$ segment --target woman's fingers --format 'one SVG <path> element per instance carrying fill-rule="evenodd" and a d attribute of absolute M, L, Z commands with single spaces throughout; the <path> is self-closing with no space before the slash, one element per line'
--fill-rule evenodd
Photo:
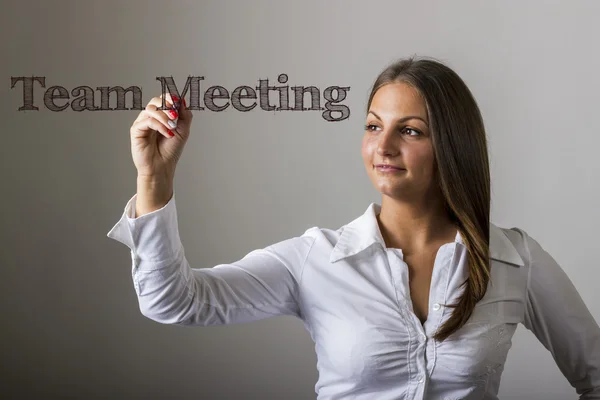
<path fill-rule="evenodd" d="M 146 136 L 148 129 L 151 129 L 160 133 L 165 137 L 170 138 L 174 136 L 174 134 L 169 134 L 170 129 L 161 119 L 167 118 L 162 111 L 153 110 L 149 111 L 145 110 L 140 113 L 140 117 L 135 121 L 131 128 L 132 132 L 142 133 L 142 136 Z M 162 116 L 155 114 L 161 114 L 162 112 Z"/>
<path fill-rule="evenodd" d="M 186 103 L 185 98 L 180 98 L 176 94 L 166 93 L 165 105 L 168 109 L 174 106 L 178 111 L 177 116 L 175 119 L 176 123 L 180 119 L 188 122 L 188 126 L 193 116 L 192 112 L 188 109 Z M 152 99 L 151 102 L 159 107 L 162 107 L 162 94 L 157 98 Z M 169 110 L 163 110 L 168 114 Z"/>
<path fill-rule="evenodd" d="M 160 133 L 167 138 L 172 138 L 176 132 L 181 137 L 180 129 L 178 129 L 178 125 L 183 125 L 184 129 L 189 127 L 193 115 L 191 111 L 186 108 L 185 99 L 179 99 L 178 96 L 167 93 L 164 100 L 166 109 L 160 109 L 163 105 L 163 95 L 153 98 L 149 101 L 144 110 L 141 111 L 131 128 L 132 132 L 145 133 L 146 130 L 152 129 Z"/>
<path fill-rule="evenodd" d="M 156 104 L 149 103 L 144 111 L 146 115 L 154 118 L 158 120 L 168 129 L 172 130 L 176 129 L 177 125 L 177 121 L 178 115 L 174 110 L 160 110 Z"/>
<path fill-rule="evenodd" d="M 179 118 L 182 120 L 187 121 L 188 126 L 190 124 L 189 123 L 193 117 L 193 113 L 187 108 L 187 104 L 186 103 L 185 98 L 180 99 L 176 97 L 175 101 L 178 106 L 179 112 Z"/>

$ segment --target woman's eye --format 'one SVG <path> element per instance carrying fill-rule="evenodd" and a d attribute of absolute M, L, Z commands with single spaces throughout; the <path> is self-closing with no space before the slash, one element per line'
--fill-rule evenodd
<path fill-rule="evenodd" d="M 408 135 L 411 136 L 417 136 L 422 135 L 421 132 L 412 128 L 407 128 L 409 127 L 402 129 L 401 132 L 410 131 L 414 133 L 416 133 L 416 135 Z M 364 129 L 368 131 L 373 131 L 373 128 L 378 128 L 377 126 L 370 124 L 366 124 L 368 125 L 365 125 Z"/>
<path fill-rule="evenodd" d="M 406 128 L 404 129 L 410 131 L 415 132 L 419 135 L 420 135 L 422 134 L 418 131 L 414 129 L 410 128 Z"/>

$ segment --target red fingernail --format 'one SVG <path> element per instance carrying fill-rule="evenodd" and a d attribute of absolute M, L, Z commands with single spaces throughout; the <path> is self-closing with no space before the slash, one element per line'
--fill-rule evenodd
<path fill-rule="evenodd" d="M 176 101 L 180 98 L 179 97 L 173 94 L 171 94 L 172 99 Z"/>
<path fill-rule="evenodd" d="M 169 111 L 169 116 L 173 119 L 177 118 L 178 116 L 178 115 L 177 111 L 176 111 L 172 109 L 170 110 Z"/>
<path fill-rule="evenodd" d="M 168 130 L 168 133 L 172 138 L 174 135 L 173 131 L 172 133 L 171 130 Z"/>

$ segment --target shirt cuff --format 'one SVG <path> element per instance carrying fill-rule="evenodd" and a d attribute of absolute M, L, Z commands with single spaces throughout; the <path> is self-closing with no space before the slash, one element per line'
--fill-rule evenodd
<path fill-rule="evenodd" d="M 120 219 L 106 235 L 110 238 L 118 241 L 128 246 L 137 259 L 152 269 L 161 268 L 176 258 L 182 247 L 178 229 L 177 213 L 174 193 L 166 205 L 161 208 L 133 219 L 135 212 L 135 205 L 137 194 L 133 195 L 127 203 Z"/>

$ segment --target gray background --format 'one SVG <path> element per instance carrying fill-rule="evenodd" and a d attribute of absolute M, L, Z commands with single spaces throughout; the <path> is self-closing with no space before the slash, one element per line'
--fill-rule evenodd
<path fill-rule="evenodd" d="M 246 1 L 23 1 L 6 3 L 0 15 L 3 137 L 0 174 L 2 180 L 0 297 L 2 365 L 0 395 L 46 398 L 315 399 L 316 359 L 311 338 L 299 320 L 285 317 L 223 327 L 187 328 L 159 324 L 141 316 L 132 283 L 129 248 L 106 237 L 136 189 L 136 173 L 130 154 L 129 128 L 139 111 L 53 112 L 45 109 L 41 99 L 44 89 L 35 86 L 37 111 L 22 111 L 22 85 L 10 89 L 10 76 L 46 76 L 46 86 L 141 86 L 144 103 L 161 92 L 156 76 L 173 76 L 181 89 L 188 75 L 206 76 L 201 86 L 256 86 L 261 78 L 275 84 L 278 74 L 287 73 L 290 85 L 351 86 L 346 101 L 352 116 L 343 122 L 326 122 L 319 112 L 266 112 L 257 107 L 246 114 L 229 107 L 225 112 L 196 111 L 191 136 L 178 167 L 175 185 L 181 235 L 189 262 L 198 269 L 237 260 L 250 251 L 298 235 L 313 226 L 337 228 L 363 213 L 370 202 L 382 200 L 366 175 L 360 152 L 368 90 L 379 71 L 393 59 L 415 54 L 435 57 L 453 67 L 469 85 L 481 107 L 490 141 L 492 184 L 492 221 L 500 226 L 524 228 L 554 256 L 574 283 L 597 321 L 600 317 L 598 238 L 600 193 L 598 152 L 600 71 L 598 1 Z M 547 351 L 521 324 L 515 334 L 498 395 L 502 399 L 573 399 L 577 397 Z"/>

